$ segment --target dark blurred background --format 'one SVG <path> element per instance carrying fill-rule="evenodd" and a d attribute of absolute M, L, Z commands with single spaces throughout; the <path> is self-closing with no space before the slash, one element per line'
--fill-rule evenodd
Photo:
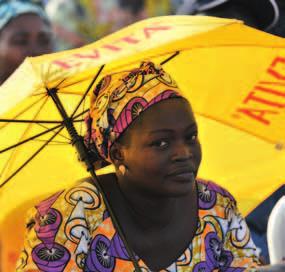
<path fill-rule="evenodd" d="M 253 12 L 244 3 L 257 0 L 155 0 L 92 0 L 45 0 L 44 3 L 46 10 L 53 24 L 57 40 L 57 50 L 67 49 L 80 46 L 91 42 L 101 38 L 125 26 L 140 20 L 151 17 L 158 16 L 176 14 L 203 14 L 207 15 L 231 18 L 236 16 L 240 19 L 255 20 L 253 15 L 258 13 L 258 20 L 263 21 L 263 18 L 270 18 L 272 10 L 264 6 L 257 4 L 252 8 Z M 277 35 L 285 37 L 285 0 L 264 0 L 266 2 L 274 1 L 278 5 L 280 14 L 275 26 L 268 29 L 261 29 Z M 198 4 L 211 4 L 211 2 L 222 3 L 215 7 L 203 12 L 194 11 Z M 262 0 L 256 1 L 263 2 Z"/>
<path fill-rule="evenodd" d="M 283 0 L 278 0 L 276 1 L 279 7 L 280 13 L 280 17 L 278 22 L 276 26 L 276 27 L 273 28 L 273 33 L 280 36 L 285 37 L 285 1 Z"/>

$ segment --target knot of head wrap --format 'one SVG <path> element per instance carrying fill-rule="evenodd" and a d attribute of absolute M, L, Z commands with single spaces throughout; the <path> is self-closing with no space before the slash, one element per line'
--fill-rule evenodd
<path fill-rule="evenodd" d="M 49 23 L 49 20 L 47 15 L 42 7 L 38 4 L 36 2 L 20 0 L 0 0 L 0 31 L 13 19 L 20 15 L 30 13 L 35 14 L 42 18 L 45 22 Z"/>
<path fill-rule="evenodd" d="M 91 99 L 90 112 L 86 119 L 87 128 L 87 132 L 85 136 L 85 143 L 95 156 L 95 168 L 99 168 L 112 162 L 111 161 L 109 152 L 112 145 L 126 130 L 135 119 L 147 109 L 153 105 L 167 99 L 182 96 L 181 92 L 173 79 L 161 67 L 157 66 L 150 62 L 143 62 L 139 68 L 129 71 L 125 71 L 112 74 L 106 76 L 100 81 L 92 92 Z"/>

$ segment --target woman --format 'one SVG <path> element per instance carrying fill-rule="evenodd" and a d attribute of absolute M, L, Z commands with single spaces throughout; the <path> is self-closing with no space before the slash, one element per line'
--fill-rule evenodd
<path fill-rule="evenodd" d="M 51 26 L 47 17 L 43 9 L 38 5 L 32 2 L 15 0 L 8 1 L 0 1 L 0 85 L 6 80 L 23 61 L 28 56 L 35 56 L 53 52 L 53 43 Z"/>
<path fill-rule="evenodd" d="M 100 176 L 99 181 L 121 226 L 141 271 L 242 271 L 249 267 L 258 266 L 258 252 L 250 237 L 248 229 L 236 206 L 235 200 L 226 190 L 211 182 L 196 179 L 201 159 L 201 150 L 197 135 L 197 125 L 191 107 L 180 91 L 176 84 L 165 71 L 151 63 L 144 63 L 137 69 L 110 74 L 102 79 L 93 92 L 91 99 L 90 115 L 87 120 L 88 130 L 86 137 L 86 145 L 94 154 L 97 163 L 114 163 L 116 173 Z M 59 192 L 37 205 L 31 213 L 27 226 L 26 244 L 17 271 L 34 271 L 38 269 L 42 271 L 134 271 L 134 266 L 112 221 L 101 196 L 90 180 L 85 180 L 73 188 Z"/>

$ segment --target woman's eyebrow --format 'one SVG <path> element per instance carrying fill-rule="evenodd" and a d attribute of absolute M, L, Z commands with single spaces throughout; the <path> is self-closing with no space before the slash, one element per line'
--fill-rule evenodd
<path fill-rule="evenodd" d="M 185 130 L 189 130 L 194 128 L 195 129 L 197 130 L 198 129 L 197 124 L 195 121 L 194 123 L 193 123 L 186 128 Z"/>
<path fill-rule="evenodd" d="M 156 129 L 158 130 L 153 130 L 148 132 L 149 134 L 164 133 L 171 133 L 175 132 L 171 129 Z"/>
<path fill-rule="evenodd" d="M 152 130 L 148 132 L 149 134 L 164 133 L 174 133 L 174 130 L 172 129 L 165 129 L 167 128 L 163 129 Z M 197 129 L 197 124 L 195 123 L 190 124 L 192 125 L 187 126 L 184 130 L 186 131 L 195 128 L 193 129 Z"/>
<path fill-rule="evenodd" d="M 25 29 L 20 29 L 16 31 L 15 32 L 13 35 L 14 36 L 19 36 L 30 35 L 31 33 L 31 32 Z M 49 30 L 41 30 L 36 34 L 43 35 L 52 35 L 52 32 Z"/>
<path fill-rule="evenodd" d="M 28 31 L 24 30 L 20 30 L 16 31 L 14 34 L 13 32 L 13 36 L 18 36 L 27 35 L 30 33 Z"/>

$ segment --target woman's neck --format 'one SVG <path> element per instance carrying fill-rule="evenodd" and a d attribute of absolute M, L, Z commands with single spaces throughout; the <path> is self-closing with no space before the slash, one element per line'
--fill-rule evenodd
<path fill-rule="evenodd" d="M 139 227 L 146 231 L 150 229 L 154 230 L 158 229 L 162 230 L 162 226 L 166 226 L 170 224 L 179 213 L 182 213 L 181 208 L 189 203 L 189 199 L 196 201 L 197 198 L 196 193 L 196 186 L 193 182 L 193 188 L 189 194 L 182 196 L 177 197 L 165 196 L 153 195 L 145 191 L 134 188 L 124 187 L 123 184 L 126 184 L 122 181 L 118 180 L 117 185 L 122 197 L 122 201 L 127 211 L 131 216 L 132 221 Z"/>

